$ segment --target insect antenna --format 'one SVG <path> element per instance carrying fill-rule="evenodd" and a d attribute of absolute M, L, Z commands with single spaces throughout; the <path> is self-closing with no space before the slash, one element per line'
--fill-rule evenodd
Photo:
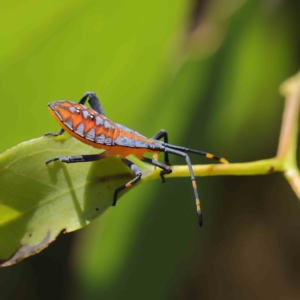
<path fill-rule="evenodd" d="M 222 163 L 228 163 L 228 162 L 225 158 L 219 157 L 215 155 L 210 153 L 197 150 L 184 147 L 178 146 L 173 145 L 165 143 L 165 146 L 168 148 L 181 151 L 187 153 L 191 153 L 200 155 L 205 157 L 209 159 L 213 159 L 218 161 Z"/>

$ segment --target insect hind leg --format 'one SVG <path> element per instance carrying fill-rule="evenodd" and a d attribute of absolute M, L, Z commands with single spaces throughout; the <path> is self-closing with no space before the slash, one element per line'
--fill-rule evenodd
<path fill-rule="evenodd" d="M 202 213 L 201 211 L 200 202 L 198 194 L 197 186 L 194 174 L 189 156 L 186 153 L 172 149 L 168 148 L 165 148 L 165 151 L 172 154 L 179 156 L 180 156 L 186 159 L 186 162 L 188 166 L 192 183 L 193 191 L 194 189 L 195 200 L 198 218 L 198 223 L 200 226 L 201 227 L 203 223 Z"/>
<path fill-rule="evenodd" d="M 112 206 L 115 206 L 117 201 L 117 197 L 120 192 L 125 189 L 130 187 L 141 179 L 142 173 L 136 165 L 127 159 L 121 159 L 123 163 L 127 165 L 135 175 L 135 178 L 131 180 L 125 184 L 116 189 L 114 193 L 114 197 L 113 201 Z"/>

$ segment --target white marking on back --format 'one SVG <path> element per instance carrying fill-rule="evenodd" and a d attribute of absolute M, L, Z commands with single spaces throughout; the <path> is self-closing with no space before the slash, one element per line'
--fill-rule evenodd
<path fill-rule="evenodd" d="M 84 135 L 84 124 L 82 121 L 82 124 L 81 122 L 75 131 L 75 133 L 76 133 L 81 136 L 83 137 Z"/>
<path fill-rule="evenodd" d="M 88 111 L 84 110 L 83 109 L 82 114 L 85 120 L 86 119 L 90 116 L 88 115 L 90 115 Z"/>
<path fill-rule="evenodd" d="M 104 144 L 105 140 L 105 138 L 106 138 L 104 134 L 99 135 L 101 136 L 96 136 L 95 141 L 97 142 L 95 143 Z"/>
<path fill-rule="evenodd" d="M 72 118 L 68 117 L 70 118 L 68 118 L 62 122 L 71 130 L 73 130 L 73 123 Z"/>
<path fill-rule="evenodd" d="M 97 126 L 102 125 L 103 125 L 104 121 L 97 115 L 95 121 L 96 119 L 96 124 Z"/>
<path fill-rule="evenodd" d="M 114 129 L 115 127 L 108 122 L 109 121 L 104 121 L 104 125 L 105 129 Z"/>
<path fill-rule="evenodd" d="M 76 108 L 71 106 L 70 108 L 69 106 L 69 110 L 72 114 L 73 113 L 77 112 L 77 109 Z"/>
<path fill-rule="evenodd" d="M 85 138 L 91 141 L 94 141 L 95 139 L 95 129 L 94 128 L 90 129 L 90 130 L 85 136 Z"/>
<path fill-rule="evenodd" d="M 108 145 L 112 145 L 112 141 L 111 137 L 109 137 L 105 139 L 105 144 Z"/>
<path fill-rule="evenodd" d="M 57 112 L 59 111 L 54 110 L 55 113 L 60 120 L 61 122 L 62 120 L 62 116 Z"/>

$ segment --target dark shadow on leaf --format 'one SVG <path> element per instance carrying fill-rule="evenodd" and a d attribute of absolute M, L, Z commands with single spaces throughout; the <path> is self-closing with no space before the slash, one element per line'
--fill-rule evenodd
<path fill-rule="evenodd" d="M 96 162 L 92 163 L 86 178 L 86 185 L 84 193 L 84 218 L 89 221 L 93 220 L 100 215 L 110 207 L 113 201 L 113 197 L 114 193 L 117 188 L 131 180 L 133 176 L 132 172 L 124 165 L 118 157 L 112 157 Z M 124 194 L 124 192 L 119 195 L 118 199 L 120 199 L 120 196 Z M 125 189 L 128 191 L 129 189 Z"/>

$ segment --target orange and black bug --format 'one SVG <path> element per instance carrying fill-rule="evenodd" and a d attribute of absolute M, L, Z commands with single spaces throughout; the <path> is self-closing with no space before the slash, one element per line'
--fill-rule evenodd
<path fill-rule="evenodd" d="M 164 175 L 172 172 L 169 161 L 168 153 L 184 157 L 188 166 L 192 182 L 192 186 L 194 191 L 199 225 L 202 226 L 202 216 L 197 188 L 195 178 L 190 159 L 187 153 L 192 153 L 204 156 L 208 158 L 217 160 L 223 163 L 228 162 L 224 159 L 209 153 L 183 147 L 172 145 L 168 143 L 168 136 L 166 130 L 160 130 L 154 137 L 149 139 L 138 133 L 122 125 L 113 122 L 106 118 L 101 105 L 95 93 L 87 91 L 78 103 L 63 100 L 49 103 L 48 105 L 50 112 L 62 128 L 58 133 L 46 133 L 45 135 L 57 136 L 62 134 L 65 130 L 74 137 L 87 144 L 106 151 L 100 154 L 71 156 L 59 156 L 46 161 L 46 164 L 58 160 L 64 163 L 89 162 L 98 160 L 112 156 L 118 155 L 124 164 L 128 166 L 135 175 L 134 179 L 116 189 L 115 191 L 112 205 L 116 205 L 118 193 L 136 183 L 141 179 L 142 173 L 136 165 L 125 157 L 132 154 L 141 160 L 151 164 L 162 169 L 161 176 L 164 182 Z M 165 165 L 154 159 L 150 159 L 143 156 L 144 154 L 149 152 L 157 155 L 161 152 L 164 152 L 164 159 Z M 87 99 L 90 104 L 91 109 L 84 106 Z M 163 138 L 164 142 L 158 140 Z"/>

